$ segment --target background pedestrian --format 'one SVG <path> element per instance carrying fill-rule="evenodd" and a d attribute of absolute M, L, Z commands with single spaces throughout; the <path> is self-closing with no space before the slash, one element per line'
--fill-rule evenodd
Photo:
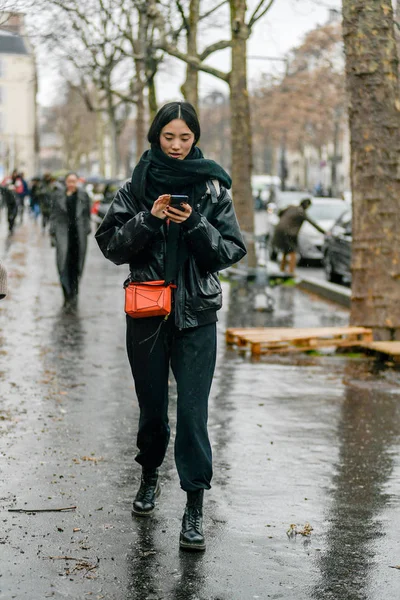
<path fill-rule="evenodd" d="M 153 317 L 134 319 L 127 315 L 127 349 L 140 409 L 139 429 L 137 439 L 138 453 L 135 460 L 142 466 L 141 485 L 133 503 L 133 514 L 146 517 L 153 512 L 156 498 L 160 491 L 158 469 L 163 462 L 170 435 L 168 420 L 168 382 L 170 364 L 177 383 L 177 427 L 175 443 L 175 459 L 181 487 L 188 494 L 180 536 L 180 548 L 192 550 L 205 550 L 205 543 L 202 525 L 204 491 L 210 488 L 212 473 L 212 457 L 207 428 L 208 399 L 215 366 L 217 310 L 221 307 L 221 289 L 217 272 L 239 261 L 246 253 L 230 196 L 226 189 L 231 187 L 231 178 L 216 162 L 205 159 L 197 145 L 200 135 L 200 125 L 194 107 L 186 102 L 170 102 L 160 109 L 150 127 L 148 134 L 151 149 L 145 152 L 135 169 L 131 180 L 120 189 L 96 234 L 97 241 L 105 256 L 117 264 L 129 263 L 131 281 L 165 280 L 166 238 L 176 234 L 178 239 L 176 282 L 177 287 L 172 312 L 168 319 Z M 170 205 L 170 194 L 187 195 L 188 201 L 175 208 Z"/>
<path fill-rule="evenodd" d="M 87 246 L 87 236 L 91 233 L 90 220 L 90 201 L 86 192 L 78 187 L 78 175 L 70 172 L 65 179 L 66 188 L 57 187 L 54 193 L 50 222 L 50 233 L 52 245 L 56 247 L 57 265 L 64 297 L 64 305 L 67 310 L 74 310 L 77 305 L 79 282 L 83 269 Z"/>
<path fill-rule="evenodd" d="M 3 200 L 7 208 L 7 212 L 8 226 L 9 233 L 13 232 L 18 211 L 18 200 L 13 183 L 9 179 L 9 182 L 4 185 L 2 185 L 0 189 Z"/>
<path fill-rule="evenodd" d="M 39 200 L 40 211 L 42 216 L 42 228 L 45 229 L 49 221 L 52 210 L 52 206 L 55 192 L 54 185 L 54 179 L 50 173 L 44 173 L 42 182 L 39 185 L 36 194 Z"/>
<path fill-rule="evenodd" d="M 308 222 L 320 232 L 325 234 L 325 231 L 307 215 L 307 210 L 311 205 L 311 201 L 308 197 L 300 201 L 299 206 L 289 206 L 279 213 L 280 220 L 276 226 L 272 242 L 272 248 L 281 251 L 283 255 L 281 260 L 280 271 L 285 272 L 287 264 L 289 266 L 288 273 L 294 274 L 297 259 L 296 255 L 299 232 L 304 221 Z"/>
<path fill-rule="evenodd" d="M 36 222 L 40 213 L 40 196 L 39 192 L 41 184 L 40 177 L 34 177 L 32 180 L 29 195 L 30 193 L 30 208 Z"/>

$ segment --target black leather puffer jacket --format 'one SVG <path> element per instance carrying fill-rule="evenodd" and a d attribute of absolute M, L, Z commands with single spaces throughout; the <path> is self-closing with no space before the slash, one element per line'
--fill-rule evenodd
<path fill-rule="evenodd" d="M 175 323 L 180 328 L 194 327 L 202 323 L 201 313 L 219 310 L 222 305 L 221 288 L 217 272 L 237 262 L 246 255 L 246 250 L 228 191 L 216 182 L 208 182 L 207 193 L 196 201 L 192 214 L 185 224 L 181 224 L 182 232 L 178 255 L 186 257 L 178 272 L 175 300 Z M 155 217 L 136 200 L 131 192 L 130 180 L 119 190 L 95 236 L 101 250 L 106 258 L 118 265 L 127 263 L 130 267 L 130 277 L 132 281 L 164 280 L 166 247 L 166 221 Z"/>

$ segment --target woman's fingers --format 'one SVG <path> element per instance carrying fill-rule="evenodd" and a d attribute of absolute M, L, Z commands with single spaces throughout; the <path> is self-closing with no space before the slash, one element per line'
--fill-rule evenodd
<path fill-rule="evenodd" d="M 169 194 L 165 194 L 160 196 L 159 197 L 156 201 L 157 204 L 167 206 L 170 200 L 170 196 L 171 197 Z"/>
<path fill-rule="evenodd" d="M 166 216 L 165 209 L 167 207 L 170 200 L 170 196 L 169 194 L 165 194 L 160 196 L 155 201 L 152 208 L 151 213 L 154 216 L 161 219 L 165 219 Z"/>
<path fill-rule="evenodd" d="M 167 206 L 164 212 L 168 218 L 172 221 L 176 223 L 181 223 L 185 221 L 192 213 L 192 209 L 189 204 L 185 203 L 180 204 L 184 210 L 182 210 L 169 206 Z"/>

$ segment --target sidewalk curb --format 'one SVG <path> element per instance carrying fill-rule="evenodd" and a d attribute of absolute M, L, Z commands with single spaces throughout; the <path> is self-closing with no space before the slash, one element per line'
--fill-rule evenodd
<path fill-rule="evenodd" d="M 318 280 L 310 277 L 302 278 L 297 281 L 297 285 L 299 288 L 319 295 L 345 307 L 350 308 L 351 304 L 351 289 L 343 287 L 343 286 L 325 281 Z"/>

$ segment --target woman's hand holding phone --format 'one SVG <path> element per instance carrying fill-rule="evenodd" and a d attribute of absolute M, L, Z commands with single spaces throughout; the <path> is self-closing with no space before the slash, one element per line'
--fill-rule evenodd
<path fill-rule="evenodd" d="M 169 203 L 165 210 L 165 214 L 171 221 L 179 224 L 187 220 L 192 213 L 192 209 L 188 202 L 188 197 L 183 195 L 171 195 Z"/>
<path fill-rule="evenodd" d="M 181 223 L 187 220 L 187 218 L 192 214 L 192 209 L 186 200 L 188 196 L 176 196 L 168 194 L 165 194 L 160 196 L 154 203 L 151 212 L 152 215 L 158 218 L 163 219 L 167 218 L 176 223 Z"/>

